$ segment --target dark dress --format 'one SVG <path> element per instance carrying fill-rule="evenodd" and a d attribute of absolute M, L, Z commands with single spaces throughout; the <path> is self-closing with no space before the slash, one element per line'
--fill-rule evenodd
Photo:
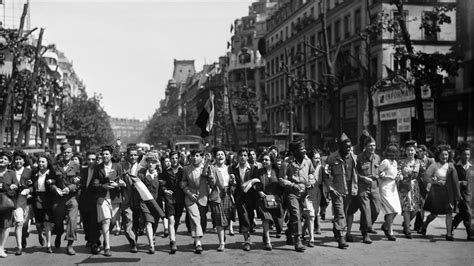
<path fill-rule="evenodd" d="M 259 196 L 259 192 L 262 191 L 267 195 L 273 195 L 278 198 L 282 203 L 280 196 L 280 191 L 281 189 L 278 180 L 278 173 L 273 168 L 269 177 L 266 167 L 256 170 L 254 178 L 258 178 L 261 182 L 255 184 L 250 192 L 251 192 L 256 203 L 256 208 L 258 217 L 263 220 L 268 220 L 273 223 L 274 222 L 273 217 L 280 217 L 283 212 L 281 203 L 279 208 L 269 210 L 265 208 L 264 204 L 264 200 Z"/>
<path fill-rule="evenodd" d="M 452 163 L 449 163 L 445 178 L 446 182 L 444 185 L 433 183 L 428 193 L 426 201 L 424 207 L 424 209 L 434 215 L 440 215 L 457 212 L 457 202 L 460 198 L 459 180 L 458 179 L 457 173 Z M 441 167 L 438 163 L 430 165 L 426 172 L 427 176 L 425 177 L 428 179 L 433 177 L 438 175 L 438 171 Z"/>
<path fill-rule="evenodd" d="M 144 222 L 148 222 L 156 225 L 159 221 L 159 217 L 154 217 L 151 212 L 147 205 L 143 201 L 140 197 L 138 192 L 134 187 L 132 194 L 132 201 L 133 219 L 134 227 L 136 228 L 140 227 L 138 222 L 140 215 Z M 145 185 L 155 200 L 157 199 L 159 186 L 158 180 L 158 176 L 155 178 L 147 174 L 147 169 L 143 168 L 138 171 L 137 176 Z"/>
<path fill-rule="evenodd" d="M 51 184 L 55 180 L 54 171 L 50 171 L 46 174 L 45 183 L 45 190 L 47 191 L 42 192 L 38 191 L 38 187 L 39 171 L 35 171 L 32 176 L 33 188 L 33 208 L 34 212 L 35 220 L 38 223 L 48 222 L 52 223 L 54 222 L 53 217 L 53 201 L 54 195 L 51 190 L 51 186 L 48 182 L 48 179 Z"/>
<path fill-rule="evenodd" d="M 18 187 L 18 182 L 16 182 L 16 174 L 13 170 L 8 169 L 5 173 L 0 175 L 0 194 L 4 194 L 8 197 L 14 201 L 15 201 L 15 191 L 10 190 L 10 186 L 15 183 Z M 8 228 L 12 226 L 12 222 L 13 210 L 12 210 L 0 213 L 0 228 L 3 229 Z"/>

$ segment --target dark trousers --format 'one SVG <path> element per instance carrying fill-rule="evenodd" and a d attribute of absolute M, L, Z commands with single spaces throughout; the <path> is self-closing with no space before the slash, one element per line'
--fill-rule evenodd
<path fill-rule="evenodd" d="M 84 210 L 80 210 L 80 214 L 82 223 L 83 225 L 85 236 L 86 241 L 92 243 L 90 244 L 95 244 L 99 242 L 100 234 L 100 227 L 97 221 L 97 213 L 96 204 L 93 204 L 90 209 Z"/>
<path fill-rule="evenodd" d="M 53 233 L 60 237 L 64 232 L 64 227 L 63 222 L 66 218 L 66 240 L 77 240 L 76 230 L 77 228 L 78 212 L 78 203 L 75 196 L 69 197 L 65 196 L 63 197 L 55 197 L 55 202 L 53 205 L 53 214 L 54 224 Z"/>
<path fill-rule="evenodd" d="M 462 221 L 466 229 L 467 235 L 470 236 L 472 235 L 471 229 L 472 211 L 470 202 L 463 199 L 459 202 L 458 207 L 459 205 L 459 211 L 456 215 L 453 220 L 453 228 L 457 228 L 457 227 L 460 223 Z"/>
<path fill-rule="evenodd" d="M 302 230 L 301 215 L 304 204 L 304 197 L 302 196 L 298 196 L 292 193 L 289 193 L 283 197 L 287 198 L 286 199 L 286 204 L 288 208 L 289 218 L 288 228 L 289 228 L 292 235 L 300 235 L 302 234 Z"/>
<path fill-rule="evenodd" d="M 360 191 L 358 196 L 361 213 L 360 224 L 360 230 L 364 236 L 367 232 L 372 225 L 377 219 L 380 209 L 381 200 L 380 199 L 379 189 L 376 181 L 373 181 L 373 184 L 371 188 L 361 192 Z"/>
<path fill-rule="evenodd" d="M 237 214 L 238 212 L 239 227 L 240 233 L 247 233 L 250 229 L 253 218 L 254 217 L 253 210 L 249 205 L 247 201 L 248 200 L 243 197 L 237 201 L 236 204 Z"/>

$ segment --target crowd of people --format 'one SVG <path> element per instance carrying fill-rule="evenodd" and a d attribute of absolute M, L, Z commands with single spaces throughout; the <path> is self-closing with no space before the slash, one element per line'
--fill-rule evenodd
<path fill-rule="evenodd" d="M 412 231 L 426 236 L 429 224 L 439 215 L 446 215 L 446 240 L 454 241 L 453 232 L 463 221 L 468 240 L 472 240 L 471 225 L 471 185 L 474 169 L 470 162 L 470 146 L 464 143 L 455 152 L 447 145 L 438 146 L 432 159 L 426 146 L 408 140 L 401 148 L 396 144 L 388 144 L 381 156 L 376 153 L 376 141 L 367 134 L 362 134 L 355 148 L 345 134 L 337 141 L 337 149 L 327 154 L 315 148 L 306 148 L 303 140 L 290 142 L 288 153 L 281 152 L 274 146 L 257 151 L 253 149 L 242 148 L 235 153 L 217 145 L 208 151 L 198 150 L 187 151 L 153 150 L 145 153 L 135 146 L 129 146 L 122 156 L 109 145 L 102 146 L 100 152 L 89 151 L 83 156 L 73 153 L 73 147 L 64 143 L 59 155 L 48 153 L 30 155 L 20 150 L 0 149 L 0 257 L 6 257 L 5 245 L 10 229 L 14 228 L 17 248 L 15 254 L 20 256 L 27 245 L 31 223 L 35 224 L 38 234 L 39 242 L 47 253 L 57 252 L 63 240 L 67 241 L 66 253 L 73 256 L 78 224 L 83 227 L 86 243 L 92 254 L 111 256 L 111 235 L 115 226 L 122 230 L 130 245 L 130 252 L 138 253 L 138 235 L 146 235 L 149 254 L 155 254 L 155 235 L 159 222 L 163 223 L 171 255 L 179 250 L 176 236 L 183 214 L 188 234 L 193 238 L 195 254 L 203 253 L 202 237 L 207 230 L 209 211 L 213 229 L 217 234 L 217 251 L 222 252 L 226 249 L 226 232 L 234 236 L 233 223 L 238 221 L 238 228 L 244 239 L 243 250 L 250 251 L 257 220 L 261 220 L 263 230 L 262 241 L 266 250 L 273 250 L 270 233 L 273 229 L 276 239 L 286 234 L 286 244 L 294 246 L 295 251 L 300 252 L 315 246 L 315 235 L 321 235 L 320 224 L 330 201 L 332 208 L 333 233 L 339 248 L 346 249 L 355 238 L 351 231 L 355 213 L 360 210 L 360 229 L 363 243 L 372 244 L 370 234 L 377 233 L 373 227 L 380 213 L 384 213 L 384 221 L 380 229 L 389 241 L 397 240 L 392 227 L 397 214 L 403 217 L 402 227 L 405 238 L 412 239 Z M 53 236 L 56 250 L 52 248 Z M 415 219 L 413 230 L 410 223 Z"/>

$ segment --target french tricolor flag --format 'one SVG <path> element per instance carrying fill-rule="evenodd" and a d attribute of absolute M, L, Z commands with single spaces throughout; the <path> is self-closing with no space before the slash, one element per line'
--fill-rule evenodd
<path fill-rule="evenodd" d="M 212 130 L 214 118 L 214 96 L 212 92 L 213 91 L 210 91 L 210 95 L 204 106 L 204 108 L 199 115 L 195 123 L 201 130 L 201 137 L 204 138 L 210 135 L 210 131 Z"/>

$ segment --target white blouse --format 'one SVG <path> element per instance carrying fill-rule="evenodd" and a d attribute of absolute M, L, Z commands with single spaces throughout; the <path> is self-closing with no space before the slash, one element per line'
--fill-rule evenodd
<path fill-rule="evenodd" d="M 228 172 L 228 169 L 226 165 L 222 166 L 224 167 L 216 167 L 216 168 L 220 173 L 223 179 L 223 186 L 226 187 L 229 185 L 230 176 Z"/>
<path fill-rule="evenodd" d="M 46 177 L 49 173 L 49 170 L 48 170 L 43 174 L 41 174 L 41 172 L 38 173 L 39 177 L 38 175 L 37 187 L 37 191 L 40 192 L 46 192 Z"/>

